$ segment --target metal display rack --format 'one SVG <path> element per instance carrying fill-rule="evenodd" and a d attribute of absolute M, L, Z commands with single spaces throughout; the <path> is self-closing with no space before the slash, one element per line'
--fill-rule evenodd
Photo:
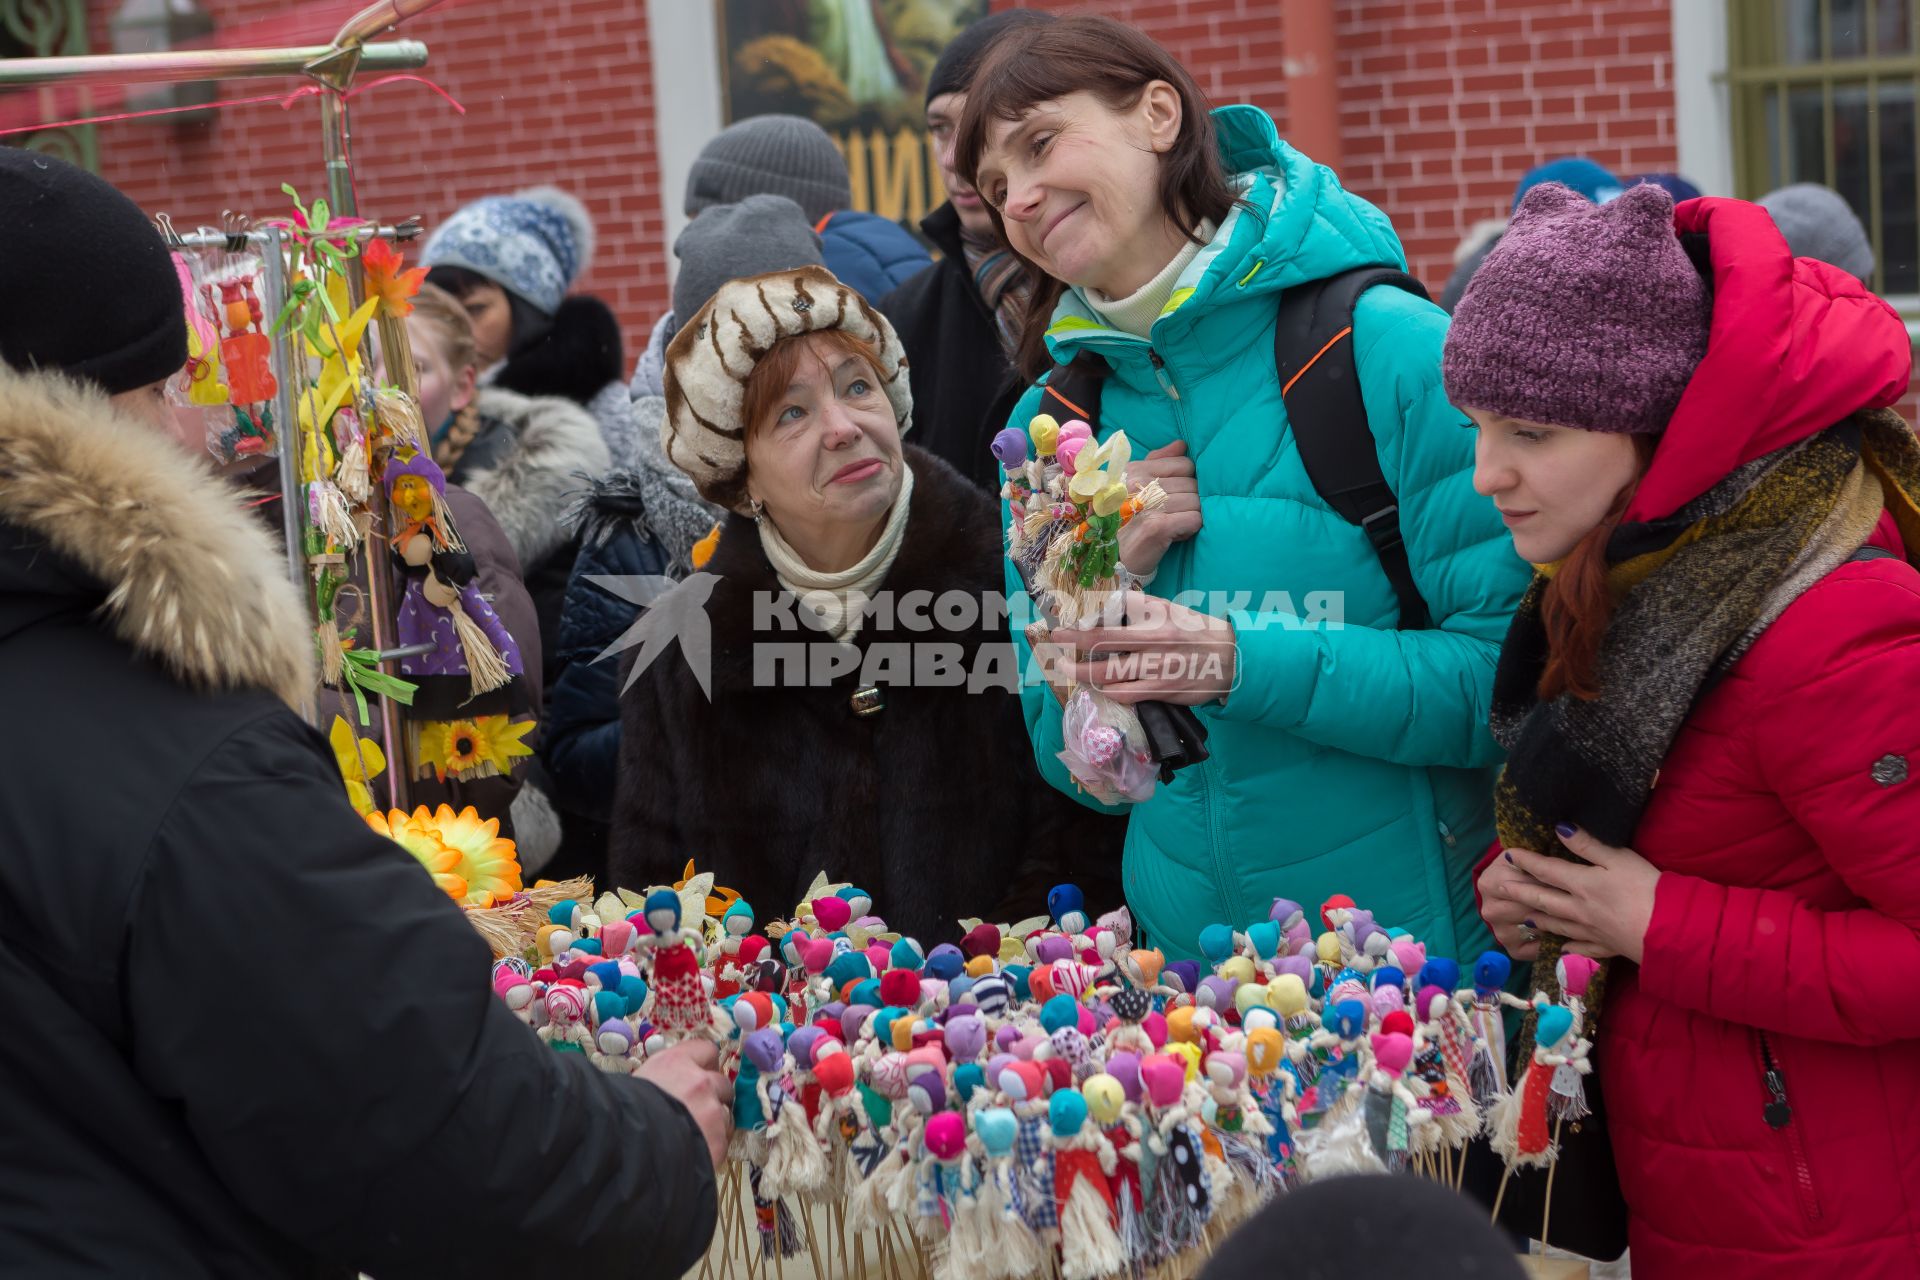
<path fill-rule="evenodd" d="M 406 20 L 437 6 L 443 0 L 380 0 L 352 16 L 327 45 L 279 48 L 217 49 L 0 60 L 0 89 L 41 87 L 108 79 L 120 82 L 161 83 L 297 77 L 317 84 L 328 202 L 335 215 L 359 217 L 350 164 L 349 90 L 360 72 L 404 72 L 426 66 L 428 47 L 417 41 L 367 42 Z M 305 505 L 295 459 L 298 417 L 287 342 L 273 342 L 272 367 L 278 386 L 273 408 L 280 422 L 279 477 L 289 573 L 305 594 L 311 579 L 305 552 Z M 277 226 L 266 225 L 228 232 L 196 232 L 170 237 L 185 248 L 253 248 L 262 258 L 261 288 L 266 315 L 277 316 L 288 300 L 287 233 Z M 414 651 L 393 648 L 395 595 L 392 570 L 375 543 L 362 558 L 370 636 L 381 670 L 393 673 L 394 662 Z M 408 808 L 409 775 L 406 730 L 391 698 L 378 697 L 379 737 L 389 765 L 385 778 L 393 808 Z M 384 314 L 378 320 L 379 341 L 390 383 L 417 398 L 413 363 L 404 320 Z M 416 223 L 363 225 L 341 236 L 406 240 L 420 233 Z M 352 303 L 358 306 L 364 293 L 358 271 L 347 273 Z M 384 496 L 375 495 L 375 511 L 383 523 L 388 516 Z M 315 696 L 306 710 L 316 722 L 323 700 Z"/>

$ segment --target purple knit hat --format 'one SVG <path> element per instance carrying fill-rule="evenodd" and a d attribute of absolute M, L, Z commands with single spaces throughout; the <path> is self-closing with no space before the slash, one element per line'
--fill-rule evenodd
<path fill-rule="evenodd" d="M 1448 397 L 1454 404 L 1526 420 L 1603 432 L 1654 433 L 1664 430 L 1707 346 L 1711 315 L 1710 291 L 1673 232 L 1673 199 L 1660 187 L 1644 183 L 1602 206 L 1559 184 L 1544 184 L 1529 191 L 1456 307 L 1444 347 L 1443 371 Z"/>

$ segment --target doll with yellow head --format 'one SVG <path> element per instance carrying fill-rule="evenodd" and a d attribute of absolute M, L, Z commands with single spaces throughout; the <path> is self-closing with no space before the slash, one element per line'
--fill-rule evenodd
<path fill-rule="evenodd" d="M 413 705 L 414 716 L 435 720 L 512 711 L 510 687 L 524 669 L 518 645 L 478 589 L 475 563 L 460 539 L 445 501 L 445 475 L 427 454 L 416 452 L 394 455 L 383 475 L 396 531 L 389 540 L 407 582 L 396 623 L 396 638 L 403 649 L 429 643 L 432 650 L 400 659 L 400 672 L 419 686 Z"/>

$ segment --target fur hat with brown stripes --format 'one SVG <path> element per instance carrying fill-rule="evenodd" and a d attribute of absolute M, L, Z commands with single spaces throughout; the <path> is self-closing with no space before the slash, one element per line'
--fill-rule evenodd
<path fill-rule="evenodd" d="M 666 350 L 664 386 L 667 411 L 661 425 L 662 444 L 668 460 L 687 473 L 707 500 L 744 513 L 748 510 L 744 483 L 747 424 L 742 420 L 746 383 L 755 366 L 780 340 L 838 328 L 870 344 L 880 356 L 883 387 L 904 435 L 910 428 L 912 405 L 907 362 L 901 342 L 887 319 L 823 267 L 806 266 L 727 282 L 683 325 Z"/>

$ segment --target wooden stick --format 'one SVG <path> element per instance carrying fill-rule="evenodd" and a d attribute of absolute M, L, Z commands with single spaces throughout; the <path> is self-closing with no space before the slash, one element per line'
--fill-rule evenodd
<path fill-rule="evenodd" d="M 1492 1212 L 1490 1220 L 1497 1224 L 1500 1211 L 1508 1181 L 1511 1176 L 1511 1167 L 1504 1169 L 1501 1183 Z"/>
<path fill-rule="evenodd" d="M 762 1252 L 756 1211 L 749 1222 L 748 1215 L 752 1208 L 751 1181 L 743 1178 L 744 1192 L 736 1207 L 741 1216 L 741 1227 L 743 1238 L 751 1242 L 745 1253 L 749 1261 L 749 1280 L 755 1280 L 768 1269 Z"/>
<path fill-rule="evenodd" d="M 1556 1118 L 1554 1123 L 1553 1144 L 1552 1149 L 1554 1158 L 1549 1167 L 1549 1172 L 1543 1200 L 1543 1216 L 1541 1238 L 1543 1244 L 1547 1243 L 1547 1235 L 1551 1209 L 1551 1200 L 1554 1176 L 1557 1171 L 1559 1148 L 1563 1118 Z"/>

